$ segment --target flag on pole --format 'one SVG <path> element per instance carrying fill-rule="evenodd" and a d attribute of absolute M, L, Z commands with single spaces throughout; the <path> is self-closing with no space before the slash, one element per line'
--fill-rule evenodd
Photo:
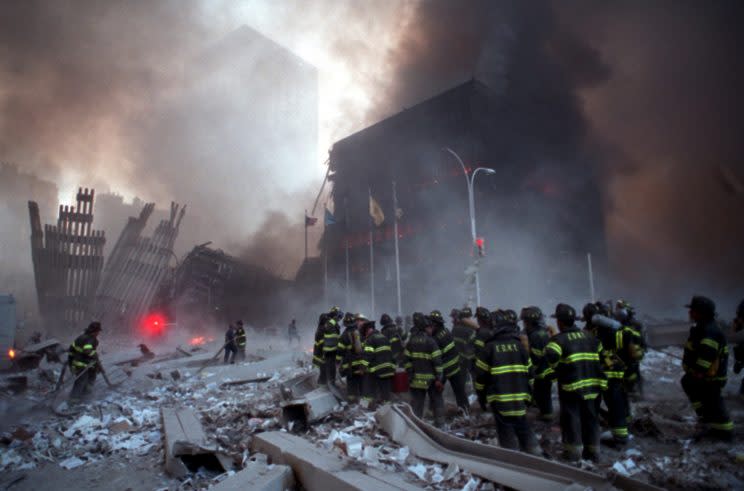
<path fill-rule="evenodd" d="M 384 221 L 385 217 L 382 209 L 376 200 L 370 194 L 369 211 L 370 215 L 372 218 L 375 226 L 380 226 Z"/>
<path fill-rule="evenodd" d="M 329 226 L 327 225 L 332 225 L 337 223 L 335 216 L 326 208 L 325 207 L 324 220 L 324 225 Z"/>
<path fill-rule="evenodd" d="M 310 226 L 314 226 L 317 223 L 318 219 L 318 218 L 305 215 L 305 225 L 306 227 Z"/>

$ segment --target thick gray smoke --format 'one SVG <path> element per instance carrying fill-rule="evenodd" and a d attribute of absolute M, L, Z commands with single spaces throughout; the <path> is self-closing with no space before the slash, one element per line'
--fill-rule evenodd
<path fill-rule="evenodd" d="M 319 44 L 354 68 L 348 87 L 350 102 L 360 91 L 372 98 L 372 109 L 361 119 L 356 104 L 340 105 L 333 124 L 340 128 L 361 128 L 474 76 L 488 83 L 505 101 L 530 108 L 514 125 L 529 136 L 527 145 L 508 158 L 532 164 L 534 173 L 575 182 L 596 173 L 601 179 L 607 222 L 607 234 L 611 268 L 597 285 L 601 295 L 626 296 L 651 310 L 673 309 L 695 290 L 718 298 L 727 310 L 744 292 L 737 290 L 744 268 L 740 252 L 744 243 L 741 184 L 742 176 L 742 67 L 737 50 L 741 43 L 742 2 L 734 1 L 704 2 L 465 1 L 432 0 L 408 3 L 323 1 L 299 11 L 292 2 L 262 4 L 263 17 L 286 19 L 286 32 L 311 32 L 314 20 L 333 19 L 311 36 L 328 41 Z M 305 188 L 312 177 L 299 171 L 317 162 L 314 148 L 299 158 L 276 141 L 255 139 L 253 129 L 266 129 L 268 123 L 243 109 L 272 94 L 278 81 L 251 65 L 240 36 L 252 37 L 250 30 L 229 36 L 204 4 L 178 1 L 8 1 L 0 3 L 0 158 L 57 185 L 66 194 L 79 184 L 134 195 L 163 204 L 173 200 L 190 205 L 179 252 L 207 239 L 235 254 L 257 257 L 279 271 L 294 269 L 284 258 L 295 251 L 294 265 L 301 259 L 302 206 L 294 201 L 310 194 Z M 386 61 L 370 60 L 378 44 L 390 45 Z M 284 216 L 268 216 L 268 210 L 289 208 Z M 562 173 L 566 161 L 574 164 L 568 176 Z M 290 113 L 282 120 L 309 117 Z M 230 1 L 223 12 L 234 12 Z"/>
<path fill-rule="evenodd" d="M 737 1 L 702 5 L 698 2 L 632 2 L 612 4 L 594 2 L 432 1 L 420 3 L 391 59 L 392 75 L 381 87 L 374 115 L 388 115 L 475 75 L 501 93 L 505 102 L 525 106 L 524 120 L 512 123 L 530 131 L 520 155 L 509 155 L 543 169 L 549 176 L 571 182 L 595 173 L 600 178 L 607 223 L 606 231 L 596 230 L 596 235 L 607 233 L 610 267 L 597 282 L 600 295 L 627 297 L 648 310 L 680 313 L 682 301 L 695 292 L 707 293 L 721 301 L 725 315 L 744 293 L 739 282 L 744 272 L 740 251 L 744 242 L 744 219 L 740 212 L 744 195 L 732 193 L 744 172 L 742 161 L 742 64 L 737 60 L 743 7 Z M 525 229 L 539 224 L 524 223 Z M 561 176 L 563 168 L 573 170 Z"/>
<path fill-rule="evenodd" d="M 0 6 L 0 158 L 59 186 L 62 200 L 71 200 L 78 185 L 135 195 L 164 207 L 172 200 L 189 206 L 176 249 L 179 257 L 197 243 L 209 241 L 236 254 L 247 248 L 260 249 L 262 256 L 253 258 L 291 277 L 303 254 L 301 245 L 290 251 L 254 246 L 277 234 L 272 224 L 302 228 L 302 204 L 295 199 L 309 195 L 308 184 L 317 173 L 317 74 L 313 67 L 248 27 L 232 32 L 214 26 L 200 3 L 167 0 L 155 3 L 137 0 L 105 2 L 79 0 L 54 2 L 43 1 L 3 2 Z M 107 231 L 109 242 L 115 241 L 124 221 Z M 268 220 L 265 213 L 278 209 L 287 212 Z M 22 214 L 16 221 L 28 221 Z"/>

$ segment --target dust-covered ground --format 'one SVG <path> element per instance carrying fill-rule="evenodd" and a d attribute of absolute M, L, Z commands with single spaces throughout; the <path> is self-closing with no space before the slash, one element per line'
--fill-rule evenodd
<path fill-rule="evenodd" d="M 123 383 L 111 390 L 99 378 L 92 398 L 84 405 L 67 407 L 62 398 L 50 394 L 61 366 L 46 364 L 28 373 L 29 387 L 23 394 L 4 393 L 0 402 L 3 415 L 0 438 L 0 489 L 19 490 L 180 490 L 205 489 L 242 468 L 250 458 L 251 439 L 258 432 L 281 429 L 282 384 L 312 371 L 308 340 L 294 351 L 293 362 L 265 374 L 265 382 L 233 385 L 215 382 L 221 366 L 212 364 L 201 370 L 196 366 L 174 368 L 188 358 L 183 350 L 197 357 L 218 351 L 219 342 L 197 347 L 159 346 L 154 360 L 140 361 L 135 368 L 124 364 Z M 694 414 L 679 386 L 681 349 L 648 352 L 642 366 L 646 381 L 644 400 L 633 404 L 632 441 L 623 449 L 603 447 L 599 465 L 582 462 L 583 467 L 605 474 L 620 473 L 669 489 L 744 489 L 744 402 L 737 396 L 739 376 L 733 377 L 726 389 L 726 399 L 737 429 L 735 443 L 693 442 L 692 436 L 697 430 Z M 376 424 L 373 410 L 341 403 L 331 414 L 308 429 L 290 429 L 325 449 L 350 457 L 358 470 L 370 466 L 401 475 L 413 483 L 432 489 L 462 489 L 470 491 L 500 488 L 456 467 L 422 461 L 387 437 Z M 202 468 L 176 480 L 165 472 L 164 438 L 160 410 L 164 407 L 186 407 L 196 410 L 211 446 L 232 458 L 233 468 L 228 473 Z M 475 412 L 469 420 L 457 414 L 452 399 L 448 401 L 448 432 L 484 443 L 498 444 L 491 415 Z M 545 454 L 552 459 L 560 453 L 560 430 L 557 423 L 533 422 Z M 249 349 L 249 360 L 270 359 L 283 353 L 272 347 L 287 345 L 283 338 L 261 338 L 262 348 Z M 112 362 L 120 355 L 109 353 Z M 105 359 L 105 340 L 101 341 Z"/>

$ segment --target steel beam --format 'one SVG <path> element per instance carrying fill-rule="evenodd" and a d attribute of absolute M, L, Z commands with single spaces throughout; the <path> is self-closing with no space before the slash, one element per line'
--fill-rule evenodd
<path fill-rule="evenodd" d="M 504 487 L 527 491 L 547 491 L 590 488 L 597 491 L 618 489 L 625 490 L 659 490 L 653 486 L 631 479 L 616 475 L 612 482 L 601 475 L 524 453 L 482 444 L 459 438 L 439 430 L 417 418 L 408 405 L 384 405 L 376 414 L 376 418 L 381 427 L 396 442 L 409 448 L 412 453 L 420 458 L 446 464 L 456 464 L 461 468 Z"/>

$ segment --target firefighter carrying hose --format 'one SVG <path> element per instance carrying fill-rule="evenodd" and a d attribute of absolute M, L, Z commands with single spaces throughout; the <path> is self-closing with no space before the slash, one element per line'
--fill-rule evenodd
<path fill-rule="evenodd" d="M 247 340 L 245 328 L 242 320 L 238 320 L 236 323 L 235 338 L 235 343 L 237 347 L 236 357 L 238 361 L 245 361 L 246 357 L 246 348 Z"/>
<path fill-rule="evenodd" d="M 98 343 L 98 336 L 102 330 L 101 322 L 92 322 L 85 330 L 83 334 L 76 338 L 70 346 L 68 352 L 68 360 L 69 368 L 75 380 L 70 396 L 71 401 L 77 401 L 90 392 L 95 382 L 97 374 L 100 369 L 100 363 L 97 352 Z"/>

